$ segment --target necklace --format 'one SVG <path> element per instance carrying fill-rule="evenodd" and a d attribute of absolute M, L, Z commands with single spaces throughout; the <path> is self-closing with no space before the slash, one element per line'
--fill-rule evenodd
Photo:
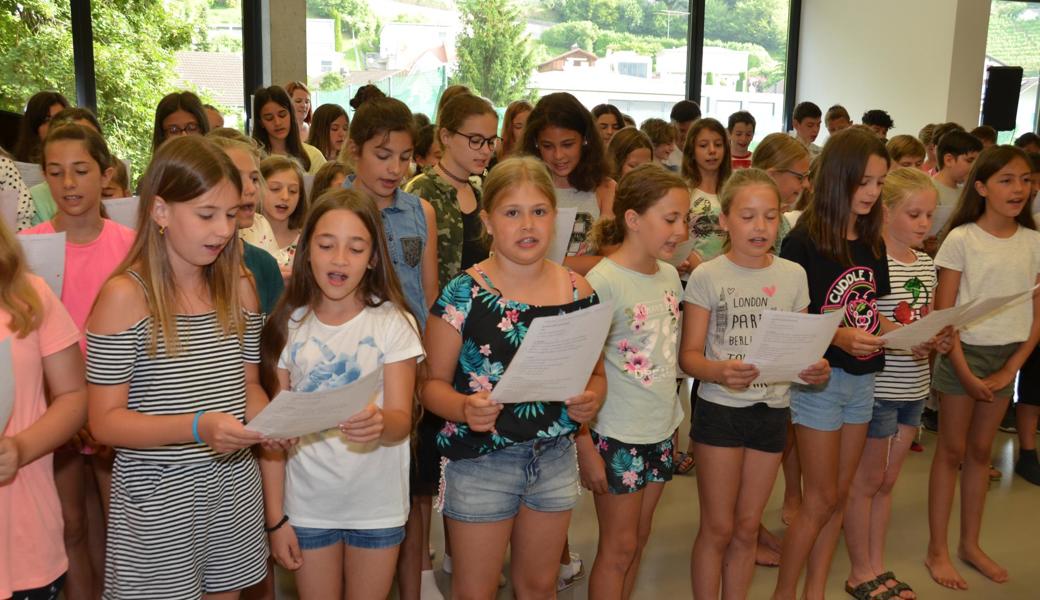
<path fill-rule="evenodd" d="M 437 167 L 446 175 L 451 179 L 459 183 L 470 185 L 468 178 L 461 178 L 452 173 L 444 167 L 443 162 L 438 162 Z"/>

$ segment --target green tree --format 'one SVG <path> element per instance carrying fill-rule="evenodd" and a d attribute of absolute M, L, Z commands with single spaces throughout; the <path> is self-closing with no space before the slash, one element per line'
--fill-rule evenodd
<path fill-rule="evenodd" d="M 576 45 L 580 48 L 591 51 L 595 45 L 597 39 L 601 34 L 600 30 L 592 21 L 561 22 L 548 28 L 540 35 L 540 42 L 554 49 L 562 51 L 571 48 L 572 45 Z"/>
<path fill-rule="evenodd" d="M 169 11 L 164 0 L 109 0 L 92 3 L 95 65 L 99 117 L 109 146 L 117 156 L 131 160 L 134 176 L 140 176 L 150 159 L 152 131 L 155 108 L 162 96 L 181 87 L 177 84 L 173 68 L 173 56 L 176 51 L 191 48 L 197 31 L 195 22 L 185 22 Z M 6 109 L 21 112 L 27 99 L 40 90 L 59 90 L 75 103 L 75 95 L 69 2 L 62 0 L 0 0 L 0 74 L 0 104 Z"/>
<path fill-rule="evenodd" d="M 750 42 L 763 46 L 774 56 L 782 57 L 786 47 L 786 22 L 781 22 L 781 7 L 777 0 L 705 0 L 705 38 L 717 39 L 725 41 Z"/>
<path fill-rule="evenodd" d="M 317 17 L 334 18 L 338 14 L 341 20 L 341 26 L 347 29 L 363 44 L 370 47 L 375 44 L 379 27 L 378 19 L 369 7 L 370 0 L 307 0 L 307 12 Z"/>
<path fill-rule="evenodd" d="M 460 0 L 459 7 L 463 31 L 456 43 L 458 66 L 451 83 L 467 85 L 490 100 L 497 106 L 504 106 L 510 101 L 533 96 L 528 86 L 534 64 L 528 38 L 524 31 L 525 25 L 516 8 L 509 0 Z"/>

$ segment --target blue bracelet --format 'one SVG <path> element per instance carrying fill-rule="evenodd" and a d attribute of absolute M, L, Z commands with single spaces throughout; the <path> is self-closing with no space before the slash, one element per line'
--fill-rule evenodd
<path fill-rule="evenodd" d="M 201 410 L 195 414 L 192 426 L 192 433 L 195 441 L 200 444 L 204 444 L 205 443 L 201 438 L 199 434 L 198 428 L 200 420 L 202 416 L 207 411 Z"/>

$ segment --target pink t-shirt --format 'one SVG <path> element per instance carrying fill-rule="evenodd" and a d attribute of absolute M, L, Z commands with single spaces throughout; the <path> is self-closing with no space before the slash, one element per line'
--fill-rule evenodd
<path fill-rule="evenodd" d="M 18 470 L 13 480 L 0 486 L 0 598 L 9 598 L 13 591 L 39 588 L 55 580 L 68 569 L 64 547 L 62 514 L 53 475 L 53 454 L 47 454 Z M 47 409 L 44 391 L 44 378 L 42 359 L 77 343 L 82 336 L 66 310 L 43 280 L 35 275 L 29 275 L 33 287 L 42 300 L 43 315 L 40 327 L 21 340 L 10 331 L 10 314 L 0 307 L 0 341 L 10 338 L 15 386 L 13 410 L 3 435 L 13 436 L 27 429 L 42 417 Z"/>
<path fill-rule="evenodd" d="M 102 232 L 94 241 L 84 244 L 66 243 L 64 278 L 61 299 L 77 327 L 81 332 L 85 331 L 86 322 L 94 302 L 106 280 L 127 255 L 136 235 L 134 230 L 104 218 Z M 18 235 L 44 234 L 55 233 L 52 221 L 46 221 L 34 227 L 22 231 Z M 80 342 L 81 350 L 86 353 L 85 336 Z"/>

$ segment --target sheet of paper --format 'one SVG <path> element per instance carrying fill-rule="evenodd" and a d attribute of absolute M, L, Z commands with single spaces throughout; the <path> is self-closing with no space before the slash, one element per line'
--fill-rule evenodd
<path fill-rule="evenodd" d="M 14 405 L 15 383 L 12 349 L 12 337 L 10 336 L 0 342 L 0 435 L 4 431 L 9 420 Z"/>
<path fill-rule="evenodd" d="M 978 299 L 963 306 L 958 322 L 958 329 L 972 325 L 985 319 L 1002 310 L 1032 297 L 1038 286 L 1018 293 Z"/>
<path fill-rule="evenodd" d="M 566 256 L 570 241 L 572 232 L 576 218 L 577 211 L 577 207 L 559 207 L 557 210 L 554 235 L 547 258 L 555 262 L 562 264 L 563 260 Z"/>
<path fill-rule="evenodd" d="M 933 311 L 924 317 L 905 326 L 900 327 L 880 337 L 885 340 L 885 349 L 910 350 L 914 347 L 931 339 L 947 326 L 956 325 L 963 311 L 964 306 Z"/>
<path fill-rule="evenodd" d="M 602 351 L 604 343 L 609 332 L 613 311 L 613 303 L 607 302 L 563 315 L 534 319 L 510 365 L 490 394 L 490 400 L 502 403 L 515 403 L 541 401 L 564 401 L 583 392 Z"/>
<path fill-rule="evenodd" d="M 743 362 L 755 365 L 760 373 L 754 384 L 765 384 L 787 382 L 802 382 L 797 374 L 822 358 L 844 316 L 844 311 L 833 311 L 822 315 L 780 311 L 763 311 L 752 341 Z"/>
<path fill-rule="evenodd" d="M 21 175 L 23 181 L 27 187 L 31 187 L 43 182 L 44 178 L 42 168 L 39 164 L 14 161 L 15 166 Z"/>
<path fill-rule="evenodd" d="M 363 409 L 373 400 L 379 386 L 380 371 L 374 371 L 347 385 L 333 389 L 316 392 L 306 392 L 282 391 L 255 417 L 246 425 L 247 429 L 259 432 L 272 439 L 285 439 L 323 431 L 335 427 Z"/>
<path fill-rule="evenodd" d="M 951 217 L 957 205 L 950 204 L 946 205 L 939 204 L 936 208 L 935 212 L 933 214 L 932 224 L 928 234 L 930 236 L 937 236 L 945 226 Z"/>
<path fill-rule="evenodd" d="M 311 190 L 313 189 L 314 175 L 309 174 L 305 174 L 303 177 L 304 180 L 305 196 L 308 200 L 311 198 Z"/>
<path fill-rule="evenodd" d="M 65 258 L 65 232 L 45 234 L 21 235 L 17 236 L 24 252 L 31 271 L 45 280 L 57 297 L 61 297 L 64 276 Z"/>
<path fill-rule="evenodd" d="M 138 196 L 130 196 L 132 197 L 103 199 L 102 202 L 110 219 L 132 229 L 136 229 L 140 200 Z"/>
<path fill-rule="evenodd" d="M 678 244 L 675 252 L 671 258 L 667 262 L 677 267 L 686 260 L 689 255 L 694 249 L 695 239 L 692 238 Z"/>
<path fill-rule="evenodd" d="M 12 233 L 17 232 L 17 213 L 19 198 L 19 193 L 17 189 L 11 188 L 0 190 L 0 221 L 4 222 Z"/>

